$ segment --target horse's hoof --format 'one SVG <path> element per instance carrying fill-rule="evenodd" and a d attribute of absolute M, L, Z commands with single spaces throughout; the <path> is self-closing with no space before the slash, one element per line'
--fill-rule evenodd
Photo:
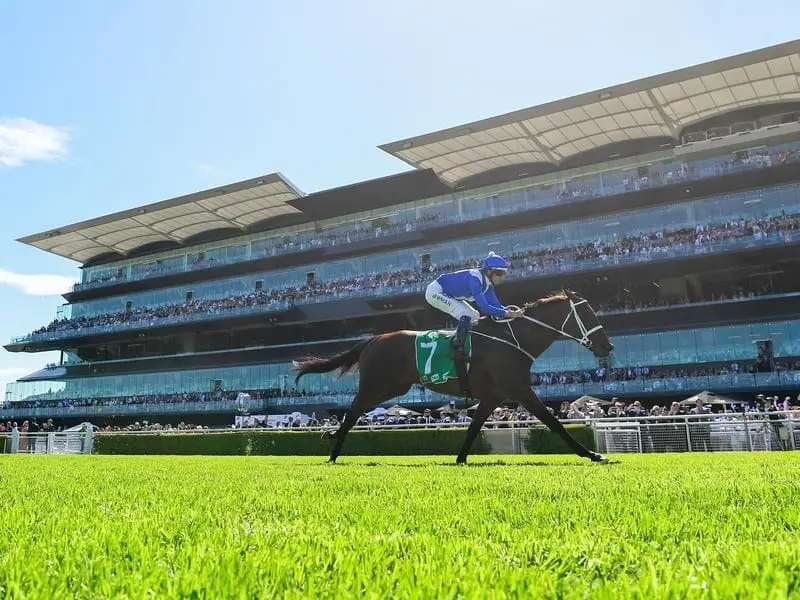
<path fill-rule="evenodd" d="M 610 461 L 610 459 L 603 455 L 598 453 L 593 453 L 590 457 L 591 461 L 597 463 L 604 464 L 608 464 Z"/>
<path fill-rule="evenodd" d="M 456 460 L 456 465 L 457 465 L 461 466 L 466 465 L 467 462 L 466 459 L 460 459 L 460 458 Z"/>

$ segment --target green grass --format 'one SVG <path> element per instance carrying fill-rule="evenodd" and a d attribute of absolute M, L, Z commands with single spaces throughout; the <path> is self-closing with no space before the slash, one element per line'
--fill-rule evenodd
<path fill-rule="evenodd" d="M 248 457 L 0 456 L 0 597 L 57 598 L 64 597 L 117 598 L 174 597 L 217 598 L 291 597 L 336 598 L 658 598 L 729 597 L 769 599 L 800 596 L 800 455 L 793 453 L 619 456 L 620 464 L 594 465 L 573 457 L 474 457 L 468 467 L 452 467 L 452 458 L 341 458 L 340 465 L 326 466 L 321 458 Z"/>

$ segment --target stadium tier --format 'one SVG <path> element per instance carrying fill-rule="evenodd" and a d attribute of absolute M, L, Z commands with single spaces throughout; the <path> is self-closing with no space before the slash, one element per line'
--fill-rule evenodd
<path fill-rule="evenodd" d="M 52 322 L 7 344 L 11 352 L 61 351 L 61 361 L 8 385 L 0 419 L 52 418 L 65 424 L 143 421 L 231 424 L 236 413 L 340 412 L 351 401 L 357 375 L 310 375 L 295 388 L 290 361 L 307 354 L 333 355 L 366 336 L 398 329 L 433 329 L 451 325 L 424 302 L 424 287 L 442 271 L 472 267 L 491 250 L 508 257 L 514 266 L 497 294 L 506 304 L 521 304 L 563 287 L 575 289 L 597 307 L 616 347 L 612 360 L 601 363 L 578 344 L 558 340 L 537 362 L 530 381 L 541 398 L 556 404 L 585 394 L 659 402 L 709 389 L 735 396 L 775 390 L 795 394 L 800 386 L 800 46 L 799 40 L 383 146 L 384 150 L 413 165 L 414 171 L 306 195 L 277 173 L 29 236 L 20 241 L 81 263 L 81 277 Z M 437 407 L 449 400 L 420 387 L 395 401 L 408 406 Z"/>

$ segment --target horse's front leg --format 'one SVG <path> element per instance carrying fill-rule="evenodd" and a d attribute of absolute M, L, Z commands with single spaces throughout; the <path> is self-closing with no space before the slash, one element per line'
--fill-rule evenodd
<path fill-rule="evenodd" d="M 588 449 L 579 442 L 567 431 L 563 425 L 547 408 L 531 388 L 518 390 L 510 397 L 516 402 L 521 404 L 531 413 L 535 416 L 552 431 L 559 435 L 564 442 L 577 454 L 582 457 L 588 458 L 594 462 L 606 463 L 610 461 L 601 454 Z"/>

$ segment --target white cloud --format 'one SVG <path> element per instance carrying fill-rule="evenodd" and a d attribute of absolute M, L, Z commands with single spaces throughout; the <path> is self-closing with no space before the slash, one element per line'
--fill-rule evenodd
<path fill-rule="evenodd" d="M 67 156 L 70 134 L 66 129 L 42 124 L 28 119 L 20 118 L 8 119 L 0 118 L 0 166 L 16 167 L 28 162 L 57 160 Z"/>
<path fill-rule="evenodd" d="M 69 291 L 75 280 L 74 278 L 60 275 L 36 274 L 29 275 L 16 273 L 0 268 L 0 284 L 6 284 L 16 288 L 28 295 L 39 296 L 59 295 Z"/>

